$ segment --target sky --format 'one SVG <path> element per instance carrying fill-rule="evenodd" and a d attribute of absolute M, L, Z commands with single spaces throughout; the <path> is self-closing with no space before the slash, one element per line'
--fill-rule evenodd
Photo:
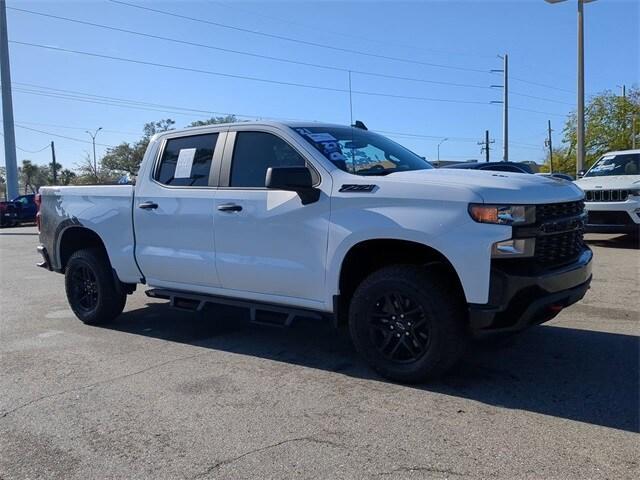
<path fill-rule="evenodd" d="M 96 137 L 98 157 L 110 145 L 138 140 L 145 122 L 171 117 L 179 128 L 213 115 L 235 114 L 244 119 L 294 119 L 349 124 L 351 118 L 361 120 L 372 130 L 384 133 L 421 155 L 435 161 L 439 148 L 441 160 L 484 159 L 478 144 L 490 130 L 492 161 L 502 158 L 502 105 L 490 102 L 502 100 L 502 73 L 489 73 L 502 68 L 501 54 L 509 54 L 510 160 L 542 162 L 548 119 L 552 122 L 554 142 L 559 143 L 566 115 L 576 107 L 576 0 L 551 5 L 542 0 L 468 1 L 160 1 L 119 0 L 59 1 L 6 0 L 18 163 L 27 158 L 38 164 L 50 163 L 49 141 L 55 141 L 57 161 L 70 169 L 93 150 L 87 131 L 103 127 Z M 585 5 L 586 96 L 640 83 L 640 1 L 600 0 Z M 51 15 L 94 24 L 90 25 L 50 17 Z M 140 32 L 146 37 L 112 29 Z"/>

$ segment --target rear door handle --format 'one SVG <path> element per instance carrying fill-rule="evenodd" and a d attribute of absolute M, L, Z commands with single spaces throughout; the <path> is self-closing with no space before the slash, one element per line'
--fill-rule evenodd
<path fill-rule="evenodd" d="M 229 212 L 238 212 L 242 211 L 243 207 L 241 205 L 233 204 L 222 204 L 217 207 L 218 211 Z"/>
<path fill-rule="evenodd" d="M 138 205 L 138 208 L 143 209 L 154 209 L 158 208 L 158 204 L 154 202 L 150 201 L 146 201 Z"/>

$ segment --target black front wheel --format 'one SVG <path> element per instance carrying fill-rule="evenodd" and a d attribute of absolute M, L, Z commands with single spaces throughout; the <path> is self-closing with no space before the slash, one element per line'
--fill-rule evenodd
<path fill-rule="evenodd" d="M 85 323 L 94 325 L 108 323 L 122 313 L 126 302 L 126 293 L 119 288 L 112 273 L 109 261 L 105 254 L 97 249 L 84 249 L 75 252 L 70 258 L 67 264 L 65 274 L 65 284 L 67 297 L 70 307 L 78 318 Z"/>
<path fill-rule="evenodd" d="M 463 301 L 454 294 L 455 290 L 452 285 L 447 285 L 447 278 L 437 278 L 437 270 L 431 272 L 423 267 L 399 265 L 384 268 L 368 276 L 355 291 L 349 310 L 349 323 L 352 339 L 356 348 L 371 365 L 382 375 L 393 380 L 409 383 L 416 383 L 439 376 L 453 366 L 461 356 L 468 340 L 464 325 Z"/>

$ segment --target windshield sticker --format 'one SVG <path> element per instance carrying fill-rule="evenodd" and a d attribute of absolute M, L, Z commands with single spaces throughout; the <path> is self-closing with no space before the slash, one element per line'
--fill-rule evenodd
<path fill-rule="evenodd" d="M 306 137 L 317 146 L 320 151 L 332 162 L 346 162 L 347 158 L 342 154 L 342 150 L 336 138 L 332 135 L 328 133 L 314 133 L 304 128 L 297 128 L 296 131 L 300 134 Z"/>
<path fill-rule="evenodd" d="M 335 142 L 338 140 L 330 134 L 328 133 L 307 133 L 306 135 L 310 138 L 315 142 Z"/>
<path fill-rule="evenodd" d="M 175 179 L 182 178 L 190 178 L 194 159 L 196 151 L 196 148 L 191 148 L 187 149 L 180 149 L 178 157 L 174 177 Z"/>

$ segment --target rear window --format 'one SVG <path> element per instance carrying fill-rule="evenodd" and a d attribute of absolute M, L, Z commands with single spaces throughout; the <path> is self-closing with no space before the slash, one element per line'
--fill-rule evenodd
<path fill-rule="evenodd" d="M 167 141 L 155 179 L 160 183 L 171 186 L 192 186 L 197 187 L 208 186 L 213 155 L 218 136 L 218 132 L 209 134 L 197 135 L 186 137 L 168 139 Z"/>

